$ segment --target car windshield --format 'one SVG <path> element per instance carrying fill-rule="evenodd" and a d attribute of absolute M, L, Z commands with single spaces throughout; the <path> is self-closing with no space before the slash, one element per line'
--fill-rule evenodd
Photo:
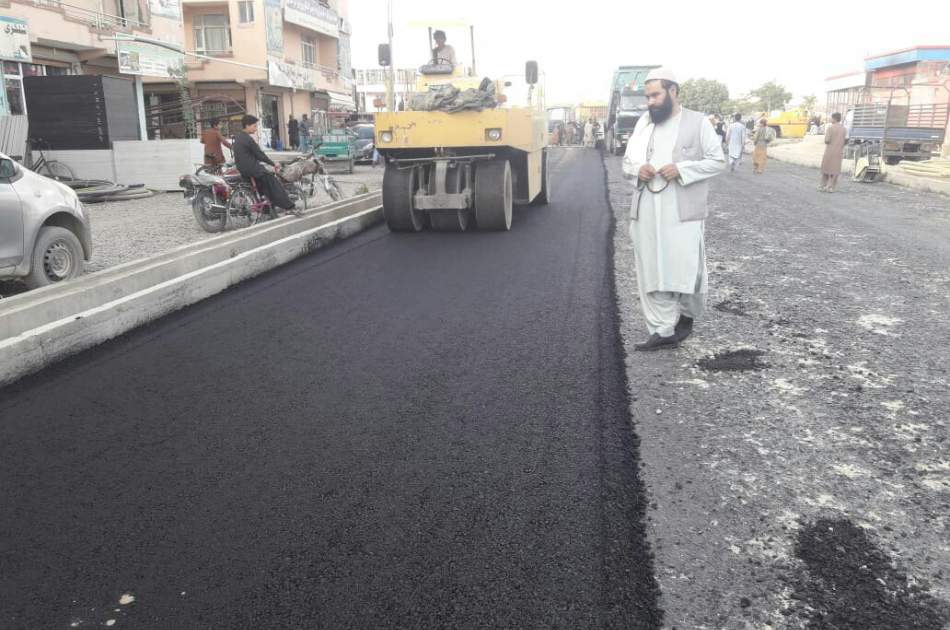
<path fill-rule="evenodd" d="M 359 139 L 369 140 L 373 140 L 375 136 L 374 126 L 362 126 L 354 128 L 354 129 Z"/>

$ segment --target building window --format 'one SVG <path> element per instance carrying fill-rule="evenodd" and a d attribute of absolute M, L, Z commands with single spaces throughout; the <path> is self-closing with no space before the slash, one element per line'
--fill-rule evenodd
<path fill-rule="evenodd" d="M 240 23 L 250 23 L 254 21 L 254 0 L 242 0 L 239 2 L 240 16 Z"/>
<path fill-rule="evenodd" d="M 315 38 L 304 35 L 301 39 L 302 53 L 302 64 L 306 67 L 313 67 L 316 61 L 315 50 L 316 42 Z"/>
<path fill-rule="evenodd" d="M 22 115 L 26 113 L 21 71 L 21 64 L 16 62 L 4 61 L 3 64 L 4 86 L 10 115 Z"/>
<path fill-rule="evenodd" d="M 231 35 L 227 15 L 217 14 L 206 14 L 194 16 L 194 43 L 196 51 L 212 54 L 230 52 L 231 48 Z"/>

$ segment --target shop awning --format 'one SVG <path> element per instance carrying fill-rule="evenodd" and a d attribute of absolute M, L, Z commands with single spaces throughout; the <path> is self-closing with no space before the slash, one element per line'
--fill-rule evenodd
<path fill-rule="evenodd" d="M 331 111 L 356 111 L 355 101 L 351 95 L 344 94 L 336 92 L 328 92 L 330 99 L 329 107 Z"/>

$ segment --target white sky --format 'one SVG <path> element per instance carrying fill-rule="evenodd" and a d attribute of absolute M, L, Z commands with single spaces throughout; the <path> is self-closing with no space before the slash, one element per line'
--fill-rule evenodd
<path fill-rule="evenodd" d="M 607 100 L 613 68 L 620 65 L 660 64 L 672 66 L 681 80 L 700 77 L 724 81 L 735 98 L 772 79 L 792 90 L 795 98 L 814 93 L 823 101 L 825 77 L 862 69 L 864 57 L 916 45 L 950 45 L 950 2 L 943 0 L 880 0 L 802 3 L 787 0 L 767 2 L 740 0 L 713 3 L 690 0 L 648 2 L 597 0 L 579 3 L 542 2 L 535 0 L 393 0 L 394 60 L 397 67 L 417 67 L 427 59 L 426 30 L 408 27 L 410 23 L 440 20 L 466 20 L 475 26 L 477 71 L 482 76 L 522 73 L 525 60 L 536 59 L 546 75 L 547 103 Z M 349 14 L 353 27 L 353 61 L 356 68 L 378 68 L 376 45 L 386 41 L 386 0 L 349 0 Z M 460 61 L 471 59 L 467 29 L 445 29 Z"/>

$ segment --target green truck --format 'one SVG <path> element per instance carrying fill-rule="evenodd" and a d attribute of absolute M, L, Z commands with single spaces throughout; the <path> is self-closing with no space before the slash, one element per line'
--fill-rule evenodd
<path fill-rule="evenodd" d="M 657 65 L 644 65 L 640 66 L 621 66 L 613 73 L 606 126 L 606 149 L 615 155 L 622 155 L 626 149 L 627 141 L 640 117 L 648 110 L 644 89 L 645 80 L 650 71 L 658 67 Z"/>

